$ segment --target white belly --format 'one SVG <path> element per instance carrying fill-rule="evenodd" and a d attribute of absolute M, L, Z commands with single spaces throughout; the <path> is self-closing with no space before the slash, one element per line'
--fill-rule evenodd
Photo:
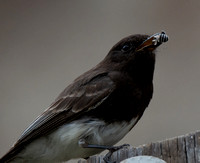
<path fill-rule="evenodd" d="M 57 130 L 56 130 L 48 136 L 42 137 L 34 141 L 25 148 L 18 156 L 22 158 L 23 161 L 36 162 L 60 162 L 69 160 L 73 158 L 85 158 L 100 152 L 103 150 L 88 148 L 84 148 L 80 147 L 78 143 L 80 138 L 86 139 L 89 144 L 93 144 L 106 145 L 111 146 L 115 144 L 124 137 L 135 124 L 139 118 L 134 119 L 129 123 L 125 122 L 121 123 L 113 123 L 105 126 L 105 122 L 95 119 L 91 120 L 84 118 L 86 119 L 78 120 L 74 121 L 68 124 L 64 125 Z"/>

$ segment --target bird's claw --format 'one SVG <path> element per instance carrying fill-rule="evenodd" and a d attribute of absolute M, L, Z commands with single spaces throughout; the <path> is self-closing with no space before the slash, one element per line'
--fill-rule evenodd
<path fill-rule="evenodd" d="M 104 156 L 103 160 L 107 163 L 116 163 L 116 160 L 115 162 L 111 162 L 110 160 L 113 153 L 123 148 L 131 146 L 128 144 L 122 144 L 124 145 L 117 146 L 113 146 L 108 148 L 109 152 Z"/>

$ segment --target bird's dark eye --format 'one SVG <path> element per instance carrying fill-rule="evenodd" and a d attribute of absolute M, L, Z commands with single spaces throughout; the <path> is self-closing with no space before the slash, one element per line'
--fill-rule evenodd
<path fill-rule="evenodd" d="M 128 44 L 123 45 L 121 50 L 124 52 L 125 52 L 129 51 L 132 47 L 130 43 Z"/>

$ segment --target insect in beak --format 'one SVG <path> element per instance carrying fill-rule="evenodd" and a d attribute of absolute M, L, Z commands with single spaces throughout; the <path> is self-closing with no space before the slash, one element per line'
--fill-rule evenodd
<path fill-rule="evenodd" d="M 163 43 L 163 42 L 167 42 L 168 41 L 168 37 L 164 31 L 160 32 L 162 33 L 157 33 L 147 38 L 136 50 L 136 51 L 140 51 L 146 48 L 150 49 L 148 50 L 153 50 Z"/>

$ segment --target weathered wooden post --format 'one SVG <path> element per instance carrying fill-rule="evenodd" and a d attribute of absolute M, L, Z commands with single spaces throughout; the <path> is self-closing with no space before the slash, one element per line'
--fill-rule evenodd
<path fill-rule="evenodd" d="M 181 136 L 176 137 L 162 141 L 160 141 L 153 143 L 148 144 L 137 147 L 130 147 L 122 149 L 114 153 L 111 160 L 119 162 L 127 158 L 133 157 L 136 156 L 145 155 L 154 156 L 164 160 L 168 163 L 200 163 L 200 131 L 196 131 L 195 133 L 191 133 Z M 104 163 L 102 155 L 96 155 L 91 157 L 87 160 L 79 160 L 78 163 Z"/>

